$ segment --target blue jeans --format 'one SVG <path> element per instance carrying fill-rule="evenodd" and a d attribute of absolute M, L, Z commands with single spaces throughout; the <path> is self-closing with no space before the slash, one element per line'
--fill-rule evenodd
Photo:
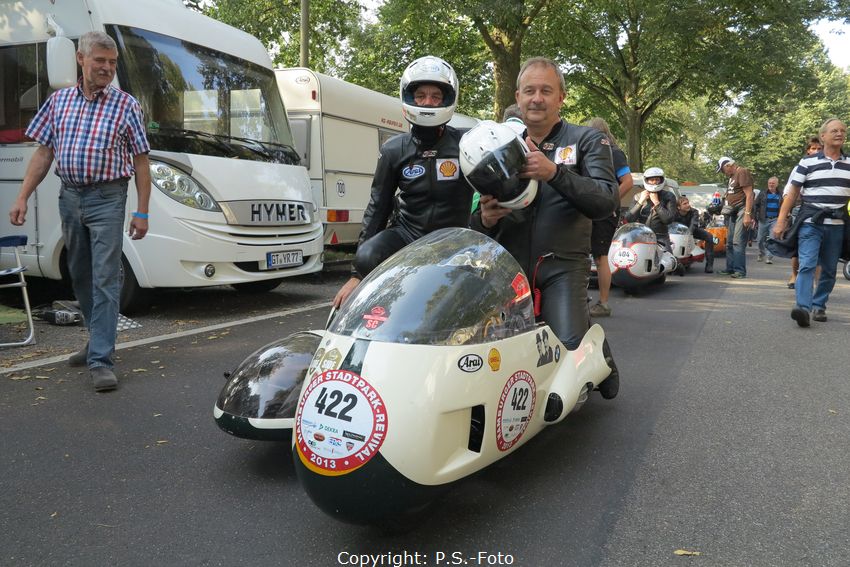
<path fill-rule="evenodd" d="M 730 272 L 736 272 L 746 276 L 746 248 L 750 230 L 744 226 L 744 212 L 742 207 L 740 210 L 732 214 L 726 216 L 725 220 L 727 231 L 726 256 L 726 270 Z"/>
<path fill-rule="evenodd" d="M 76 188 L 62 185 L 59 198 L 59 208 L 62 225 L 62 232 L 67 252 L 67 263 L 74 291 L 90 335 L 87 363 L 89 368 L 102 367 L 113 368 L 112 357 L 116 341 L 120 294 L 120 273 L 127 188 L 126 180 Z"/>
<path fill-rule="evenodd" d="M 835 283 L 837 266 L 843 243 L 843 225 L 819 225 L 805 222 L 800 225 L 798 236 L 798 248 L 799 268 L 795 288 L 797 305 L 806 310 L 814 308 L 825 309 L 827 301 Z M 817 288 L 813 290 L 814 275 L 817 265 L 821 265 L 821 273 L 818 280 Z"/>
<path fill-rule="evenodd" d="M 764 221 L 759 223 L 758 229 L 757 240 L 759 252 L 759 255 L 772 259 L 772 256 L 765 246 L 767 237 L 769 236 L 773 226 L 775 224 L 776 218 L 771 219 L 767 219 Z"/>

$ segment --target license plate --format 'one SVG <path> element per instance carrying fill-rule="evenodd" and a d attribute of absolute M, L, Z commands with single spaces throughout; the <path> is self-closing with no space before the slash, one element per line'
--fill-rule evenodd
<path fill-rule="evenodd" d="M 273 269 L 287 267 L 299 266 L 303 264 L 303 253 L 300 249 L 293 251 L 273 252 L 267 253 L 266 265 L 266 269 Z"/>

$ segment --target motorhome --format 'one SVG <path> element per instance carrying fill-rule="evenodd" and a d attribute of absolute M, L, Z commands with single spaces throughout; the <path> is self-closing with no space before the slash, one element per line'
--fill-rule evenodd
<path fill-rule="evenodd" d="M 319 271 L 322 267 L 322 223 L 314 203 L 309 176 L 300 161 L 268 53 L 259 39 L 184 7 L 180 0 L 30 0 L 26 2 L 1 0 L 0 11 L 0 234 L 27 234 L 29 243 L 22 258 L 31 275 L 59 279 L 67 272 L 57 204 L 60 182 L 51 172 L 30 199 L 27 222 L 21 227 L 11 225 L 7 213 L 19 192 L 25 170 L 38 145 L 24 138 L 24 131 L 38 109 L 54 89 L 75 84 L 77 77 L 73 42 L 89 30 L 103 30 L 118 44 L 119 62 L 114 85 L 138 98 L 144 113 L 149 141 L 152 183 L 149 234 L 137 242 L 125 237 L 123 255 L 122 311 L 132 307 L 145 288 L 231 285 L 246 291 L 272 290 L 286 277 Z M 125 223 L 135 208 L 136 191 L 131 179 Z M 0 263 L 7 265 L 12 257 L 3 256 Z"/>
<path fill-rule="evenodd" d="M 325 245 L 352 244 L 357 242 L 365 208 L 368 203 L 380 146 L 392 136 L 409 131 L 409 124 L 403 117 L 400 99 L 381 93 L 305 68 L 288 68 L 276 70 L 278 86 L 288 111 L 296 146 L 304 166 L 308 169 L 315 199 L 322 221 L 325 225 L 324 240 Z M 478 123 L 476 119 L 456 113 L 449 124 L 458 128 L 469 128 Z"/>

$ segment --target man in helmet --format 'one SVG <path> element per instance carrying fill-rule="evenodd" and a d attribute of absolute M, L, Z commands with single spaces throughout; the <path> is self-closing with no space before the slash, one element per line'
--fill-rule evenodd
<path fill-rule="evenodd" d="M 618 206 L 618 187 L 612 161 L 610 142 L 597 130 L 568 123 L 559 117 L 566 93 L 563 75 L 557 65 L 549 59 L 536 57 L 525 61 L 518 74 L 516 100 L 526 125 L 526 142 L 530 149 L 521 176 L 538 182 L 536 197 L 526 208 L 516 209 L 501 206 L 497 197 L 482 194 L 479 207 L 472 217 L 472 227 L 493 237 L 513 255 L 533 281 L 533 287 L 540 292 L 539 316 L 548 323 L 567 348 L 576 349 L 589 327 L 590 321 L 586 301 L 586 292 L 590 271 L 590 240 L 592 220 L 609 216 Z M 606 342 L 604 351 L 613 373 L 598 387 L 604 398 L 616 397 L 619 385 L 619 376 Z"/>
<path fill-rule="evenodd" d="M 658 243 L 672 253 L 669 236 L 669 225 L 677 214 L 677 203 L 675 195 L 670 191 L 666 190 L 666 182 L 663 170 L 657 167 L 651 167 L 644 172 L 644 190 L 635 197 L 636 202 L 624 215 L 627 222 L 641 222 L 655 232 Z"/>
<path fill-rule="evenodd" d="M 382 146 L 372 185 L 370 200 L 365 211 L 351 278 L 338 292 L 333 303 L 338 308 L 368 273 L 387 258 L 411 242 L 439 228 L 468 226 L 473 190 L 462 177 L 458 157 L 458 143 L 463 132 L 447 125 L 453 114 L 458 100 L 458 81 L 453 68 L 439 57 L 427 56 L 413 61 L 403 73 L 400 83 L 400 95 L 403 115 L 411 125 L 410 133 L 396 135 Z"/>

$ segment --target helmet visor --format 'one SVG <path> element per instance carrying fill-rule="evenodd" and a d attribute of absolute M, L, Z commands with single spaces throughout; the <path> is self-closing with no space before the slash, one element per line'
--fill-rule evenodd
<path fill-rule="evenodd" d="M 526 164 L 525 151 L 519 139 L 515 138 L 506 144 L 485 154 L 480 161 L 466 177 L 470 184 L 480 193 L 493 196 L 500 202 L 512 201 L 524 191 L 530 180 L 517 176 Z"/>

